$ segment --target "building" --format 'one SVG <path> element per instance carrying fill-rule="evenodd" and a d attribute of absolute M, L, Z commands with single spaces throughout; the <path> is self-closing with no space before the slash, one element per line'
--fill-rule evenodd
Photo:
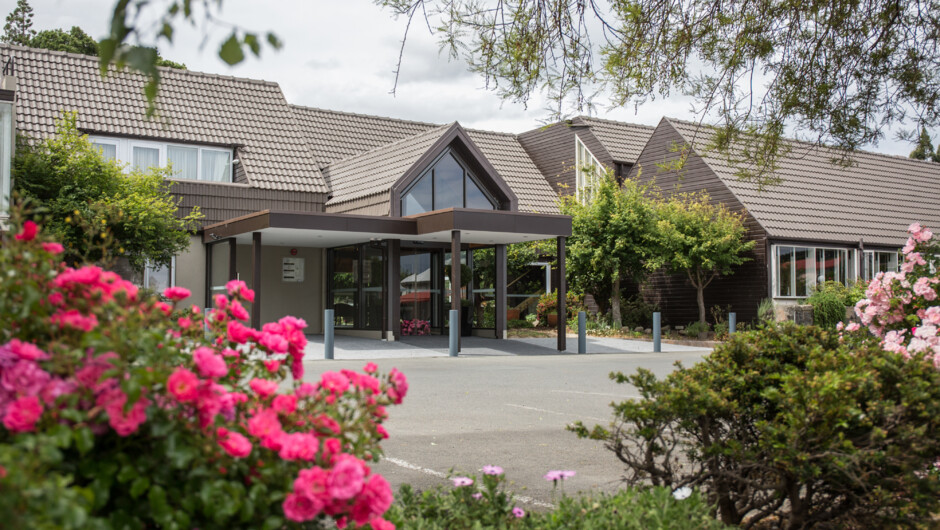
<path fill-rule="evenodd" d="M 0 54 L 16 80 L 6 79 L 0 94 L 0 126 L 6 118 L 21 133 L 40 138 L 53 134 L 55 120 L 65 109 L 78 112 L 78 125 L 106 155 L 138 167 L 172 165 L 176 176 L 168 182 L 184 213 L 197 205 L 206 217 L 202 228 L 170 270 L 148 270 L 144 279 L 151 286 L 178 284 L 192 289 L 195 304 L 207 305 L 232 277 L 244 280 L 258 293 L 251 315 L 254 326 L 290 314 L 307 319 L 310 333 L 322 333 L 324 309 L 333 309 L 337 332 L 386 339 L 400 337 L 403 320 L 421 322 L 434 334 L 449 327 L 447 308 L 463 308 L 462 330 L 485 336 L 504 337 L 507 311 L 524 307 L 546 288 L 565 288 L 563 275 L 522 289 L 506 276 L 506 244 L 554 237 L 561 257 L 572 222 L 557 212 L 557 194 L 575 193 L 585 201 L 602 167 L 611 168 L 618 177 L 653 178 L 667 192 L 704 190 L 736 211 L 746 211 L 749 237 L 759 242 L 751 260 L 730 277 L 717 280 L 705 291 L 708 305 L 731 306 L 743 321 L 755 316 L 758 303 L 766 297 L 785 305 L 806 296 L 820 280 L 852 281 L 895 266 L 907 223 L 917 220 L 940 226 L 940 165 L 863 152 L 852 169 L 831 165 L 829 153 L 797 143 L 780 170 L 783 184 L 763 192 L 734 178 L 734 170 L 704 148 L 708 135 L 688 123 L 664 118 L 656 128 L 581 116 L 517 135 L 464 129 L 459 123 L 431 124 L 304 107 L 288 103 L 276 83 L 171 69 L 163 69 L 158 119 L 146 120 L 141 75 L 114 71 L 103 81 L 94 57 L 3 45 Z M 680 278 L 655 274 L 643 293 L 661 306 L 666 322 L 686 323 L 697 318 L 694 291 Z M 690 155 L 680 172 L 659 169 L 678 156 L 675 145 L 690 145 Z M 0 164 L 0 182 L 9 184 L 9 169 Z M 533 265 L 533 277 L 545 278 L 543 264 Z"/>

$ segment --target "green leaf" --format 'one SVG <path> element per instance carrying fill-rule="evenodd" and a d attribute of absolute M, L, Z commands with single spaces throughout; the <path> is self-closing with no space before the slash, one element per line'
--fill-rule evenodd
<path fill-rule="evenodd" d="M 150 480 L 144 476 L 140 476 L 135 479 L 131 485 L 129 492 L 132 497 L 136 499 L 146 491 L 150 486 Z"/>
<path fill-rule="evenodd" d="M 241 44 L 235 32 L 233 32 L 227 40 L 222 45 L 219 52 L 219 57 L 224 61 L 231 66 L 239 63 L 244 60 L 244 54 L 241 47 Z"/>
<path fill-rule="evenodd" d="M 138 472 L 133 466 L 129 464 L 125 464 L 121 469 L 117 476 L 117 480 L 122 483 L 128 482 L 138 477 Z"/>
<path fill-rule="evenodd" d="M 81 455 L 84 455 L 94 447 L 94 435 L 88 427 L 83 426 L 77 428 L 73 431 L 73 435 L 77 449 Z"/>
<path fill-rule="evenodd" d="M 283 45 L 282 41 L 272 32 L 267 32 L 266 38 L 269 44 L 275 49 L 280 49 Z"/>
<path fill-rule="evenodd" d="M 260 56 L 260 44 L 256 35 L 252 33 L 247 33 L 244 37 L 244 42 L 255 56 Z"/>

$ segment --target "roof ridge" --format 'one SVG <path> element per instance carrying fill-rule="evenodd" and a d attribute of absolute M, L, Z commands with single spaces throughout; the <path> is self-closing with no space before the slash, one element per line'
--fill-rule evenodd
<path fill-rule="evenodd" d="M 351 161 L 369 154 L 392 147 L 403 142 L 410 141 L 422 136 L 444 129 L 448 129 L 458 123 L 456 121 L 449 124 L 445 124 L 416 134 L 402 138 L 386 144 L 383 144 L 372 149 L 355 154 L 332 162 L 321 168 L 321 171 L 342 163 Z"/>
<path fill-rule="evenodd" d="M 863 149 L 858 149 L 853 151 L 846 151 L 850 156 L 863 155 L 872 156 L 878 158 L 894 159 L 908 162 L 919 165 L 926 165 L 940 170 L 940 164 L 931 161 L 914 159 L 907 156 L 880 152 Z M 806 146 L 808 148 L 820 148 L 835 151 L 844 151 L 840 148 L 822 143 L 818 144 L 806 140 L 802 140 L 788 137 L 784 137 L 785 141 Z M 715 126 L 708 124 L 695 122 L 664 116 L 663 119 L 675 123 L 683 124 L 698 127 L 715 129 Z"/>
<path fill-rule="evenodd" d="M 156 66 L 162 72 L 175 73 L 182 75 L 190 75 L 256 84 L 279 87 L 278 82 L 257 79 L 205 72 L 187 69 L 181 69 L 164 66 Z M 6 49 L 12 51 L 26 51 L 43 55 L 62 56 L 81 60 L 92 61 L 98 65 L 98 57 L 84 54 L 24 46 L 5 43 L 0 43 L 0 49 Z M 124 70 L 119 70 L 115 68 L 114 72 L 124 72 L 139 75 L 144 75 L 138 72 L 127 72 Z"/>
<path fill-rule="evenodd" d="M 353 116 L 363 118 L 369 118 L 395 122 L 438 127 L 443 124 L 424 122 L 384 116 L 373 115 L 336 110 L 297 104 L 289 103 L 290 106 L 298 108 L 335 114 L 340 114 L 348 116 Z"/>
<path fill-rule="evenodd" d="M 658 126 L 653 126 L 649 125 L 636 123 L 610 119 L 589 116 L 579 115 L 574 118 L 579 118 L 583 120 L 592 121 L 598 121 L 608 123 L 612 123 L 620 125 L 627 125 L 633 127 L 638 127 L 653 130 Z"/>

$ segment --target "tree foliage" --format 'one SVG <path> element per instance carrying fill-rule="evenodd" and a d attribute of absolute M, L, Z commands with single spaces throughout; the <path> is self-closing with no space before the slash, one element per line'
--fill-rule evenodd
<path fill-rule="evenodd" d="M 657 210 L 656 228 L 653 237 L 656 250 L 646 262 L 647 269 L 654 270 L 665 268 L 668 272 L 685 274 L 692 285 L 696 288 L 700 322 L 706 323 L 706 316 L 704 297 L 704 290 L 717 276 L 731 274 L 733 267 L 750 260 L 745 254 L 754 248 L 755 242 L 743 240 L 746 232 L 743 214 L 733 212 L 720 203 L 712 204 L 706 194 L 676 194 L 660 204 Z"/>
<path fill-rule="evenodd" d="M 922 127 L 915 149 L 910 153 L 909 157 L 914 159 L 923 160 L 929 160 L 935 162 L 940 162 L 940 150 L 935 151 L 930 136 L 925 127 Z"/>
<path fill-rule="evenodd" d="M 0 37 L 0 41 L 11 44 L 28 45 L 37 32 L 32 27 L 33 11 L 27 0 L 18 0 L 15 8 L 7 15 L 4 27 L 4 35 Z"/>
<path fill-rule="evenodd" d="M 102 75 L 106 74 L 109 65 L 114 64 L 119 67 L 128 67 L 145 75 L 148 80 L 144 90 L 148 105 L 147 114 L 151 115 L 157 110 L 155 101 L 160 81 L 160 73 L 156 66 L 161 66 L 161 60 L 156 51 L 159 41 L 173 42 L 176 23 L 182 22 L 194 26 L 200 21 L 224 28 L 229 34 L 219 47 L 218 55 L 229 66 L 243 62 L 247 51 L 259 58 L 263 44 L 278 50 L 283 44 L 273 32 L 266 32 L 263 37 L 259 33 L 235 26 L 219 19 L 224 0 L 204 1 L 186 0 L 116 0 L 111 16 L 109 35 L 100 41 L 99 54 Z M 157 22 L 151 25 L 153 9 L 157 10 Z"/>
<path fill-rule="evenodd" d="M 40 207 L 36 213 L 47 215 L 46 229 L 66 247 L 66 259 L 71 262 L 106 261 L 124 255 L 136 270 L 143 270 L 147 262 L 167 267 L 173 257 L 189 247 L 189 235 L 197 228 L 202 216 L 197 209 L 185 217 L 177 217 L 178 201 L 172 197 L 165 179 L 169 170 L 130 171 L 126 173 L 116 161 L 104 159 L 99 149 L 76 129 L 76 114 L 66 114 L 57 124 L 56 136 L 32 144 L 24 138 L 20 139 L 13 165 L 14 188 L 25 198 L 32 200 Z M 103 237 L 112 237 L 108 245 L 101 245 Z"/>
<path fill-rule="evenodd" d="M 641 281 L 645 274 L 644 261 L 650 258 L 653 252 L 656 208 L 653 187 L 628 179 L 620 186 L 609 171 L 592 191 L 592 201 L 583 204 L 573 195 L 564 196 L 561 201 L 561 212 L 572 217 L 572 236 L 567 239 L 567 270 L 573 289 L 591 293 L 602 298 L 610 297 L 613 323 L 618 329 L 621 324 L 620 304 L 621 284 L 628 280 Z"/>
<path fill-rule="evenodd" d="M 98 54 L 98 42 L 79 27 L 73 26 L 68 33 L 61 29 L 45 30 L 41 31 L 25 45 L 32 47 L 65 52 L 95 56 Z"/>
<path fill-rule="evenodd" d="M 742 177 L 761 183 L 773 177 L 777 161 L 788 152 L 782 138 L 785 130 L 794 130 L 801 139 L 830 144 L 845 150 L 845 163 L 852 150 L 880 139 L 886 127 L 911 121 L 933 127 L 940 123 L 940 0 L 839 0 L 824 2 L 792 2 L 777 0 L 636 0 L 623 2 L 535 0 L 453 2 L 449 0 L 373 0 L 399 17 L 424 17 L 452 57 L 460 57 L 505 99 L 526 103 L 538 92 L 549 95 L 557 115 L 589 108 L 602 91 L 613 106 L 637 106 L 659 97 L 681 94 L 693 97 L 699 114 L 714 121 L 720 131 L 711 146 L 726 155 L 736 151 L 732 162 L 742 170 Z M 745 141 L 746 150 L 734 147 Z"/>

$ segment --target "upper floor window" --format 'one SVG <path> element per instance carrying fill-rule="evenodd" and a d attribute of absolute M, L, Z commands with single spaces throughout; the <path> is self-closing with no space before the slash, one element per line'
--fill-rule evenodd
<path fill-rule="evenodd" d="M 448 150 L 422 175 L 411 184 L 402 195 L 401 204 L 401 215 L 405 216 L 454 207 L 491 210 L 496 209 L 496 202 L 479 184 L 477 179 L 455 155 L 452 151 Z"/>
<path fill-rule="evenodd" d="M 118 160 L 135 168 L 145 170 L 150 167 L 164 167 L 172 163 L 173 178 L 219 182 L 232 182 L 232 151 L 225 149 L 120 138 L 93 136 L 89 138 L 93 145 L 99 147 L 106 158 Z"/>
<path fill-rule="evenodd" d="M 593 195 L 593 191 L 604 174 L 604 167 L 597 159 L 580 139 L 579 137 L 575 136 L 576 142 L 576 175 L 577 197 L 580 202 L 585 204 L 590 202 Z"/>

